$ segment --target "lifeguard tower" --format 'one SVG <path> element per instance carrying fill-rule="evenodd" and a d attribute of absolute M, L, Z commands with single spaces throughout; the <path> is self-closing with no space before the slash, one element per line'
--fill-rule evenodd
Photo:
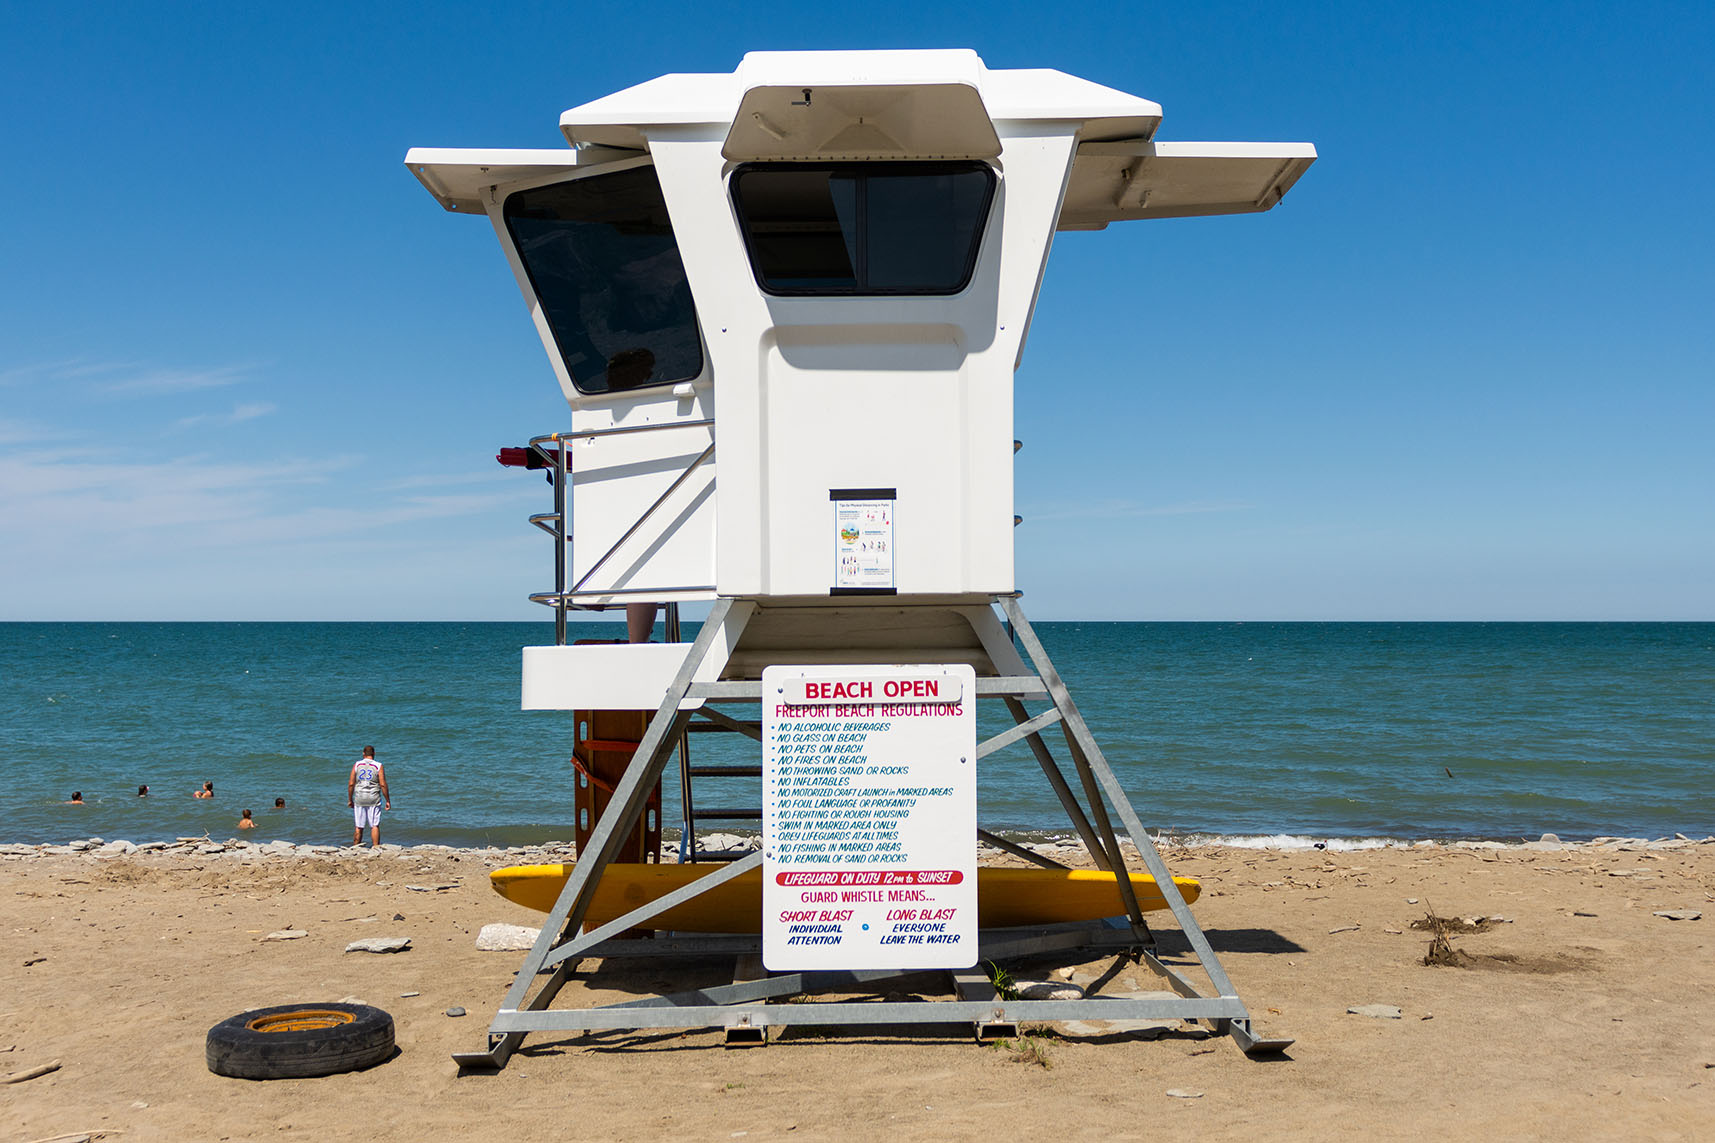
<path fill-rule="evenodd" d="M 1261 1037 L 1019 605 L 1014 578 L 1013 384 L 1054 233 L 1131 220 L 1268 211 L 1316 158 L 1310 144 L 1159 142 L 1160 105 L 1053 70 L 991 70 L 971 51 L 750 53 L 732 74 L 668 74 L 563 113 L 564 150 L 411 150 L 405 163 L 447 211 L 489 216 L 572 412 L 570 430 L 534 439 L 520 459 L 551 471 L 555 509 L 532 520 L 554 536 L 555 589 L 532 597 L 556 609 L 556 644 L 523 650 L 525 709 L 652 712 L 629 764 L 615 779 L 536 942 L 490 1027 L 488 1050 L 459 1056 L 460 1064 L 500 1066 L 530 1031 L 715 1026 L 739 1040 L 787 1024 L 970 1022 L 982 1033 L 1027 1021 L 1177 1017 L 1208 1022 L 1254 1054 L 1285 1046 Z M 1019 1000 L 997 996 L 981 973 L 953 972 L 953 999 L 932 1003 L 767 1003 L 796 993 L 869 991 L 897 971 L 750 973 L 730 986 L 589 1010 L 550 1007 L 582 956 L 755 953 L 756 937 L 668 932 L 650 920 L 758 871 L 762 853 L 715 865 L 694 881 L 601 924 L 585 925 L 598 886 L 677 757 L 688 861 L 697 822 L 741 811 L 697 811 L 700 782 L 741 768 L 692 766 L 682 743 L 691 728 L 761 737 L 762 672 L 780 665 L 968 665 L 978 698 L 1004 704 L 1014 726 L 977 746 L 976 759 L 1022 741 L 1098 870 L 1125 868 L 1114 820 L 1126 831 L 1207 978 L 1206 989 L 1159 960 L 1129 879 L 1113 880 L 1112 917 L 1099 923 L 984 930 L 980 955 L 989 960 L 1075 947 L 1137 948 L 1175 996 L 1127 1000 Z M 567 610 L 641 603 L 669 605 L 668 643 L 565 645 Z M 678 641 L 676 604 L 711 605 L 694 643 Z M 980 828 L 974 835 L 1043 867 L 1057 863 Z M 1058 723 L 1070 778 L 1043 736 Z"/>

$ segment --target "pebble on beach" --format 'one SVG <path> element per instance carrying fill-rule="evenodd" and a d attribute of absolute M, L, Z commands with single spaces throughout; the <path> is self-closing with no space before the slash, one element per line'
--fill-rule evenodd
<path fill-rule="evenodd" d="M 1381 1019 L 1402 1019 L 1402 1009 L 1397 1006 L 1382 1004 L 1367 1004 L 1349 1007 L 1346 1013 Z"/>
<path fill-rule="evenodd" d="M 411 943 L 411 937 L 379 937 L 361 939 L 350 943 L 345 948 L 344 952 L 393 953 L 405 951 Z"/>

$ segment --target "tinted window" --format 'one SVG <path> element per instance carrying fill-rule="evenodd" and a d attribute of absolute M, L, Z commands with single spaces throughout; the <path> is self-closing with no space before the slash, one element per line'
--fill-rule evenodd
<path fill-rule="evenodd" d="M 951 294 L 963 289 L 970 279 L 995 183 L 992 171 L 984 163 L 900 163 L 850 164 L 759 164 L 741 167 L 732 178 L 732 193 L 758 282 L 768 293 L 810 295 L 845 294 Z"/>
<path fill-rule="evenodd" d="M 577 390 L 598 393 L 687 380 L 702 372 L 702 352 L 690 290 L 654 168 L 645 166 L 618 173 L 595 176 L 511 194 L 504 203 L 503 216 Z"/>

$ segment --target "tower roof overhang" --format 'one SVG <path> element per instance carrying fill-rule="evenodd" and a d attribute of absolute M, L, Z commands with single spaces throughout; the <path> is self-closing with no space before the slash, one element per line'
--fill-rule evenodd
<path fill-rule="evenodd" d="M 720 139 L 724 157 L 733 162 L 965 159 L 1006 162 L 1004 138 L 1026 124 L 1058 125 L 1075 133 L 1078 145 L 1056 228 L 1063 230 L 1100 229 L 1115 221 L 1268 211 L 1317 158 L 1309 143 L 1157 142 L 1160 104 L 1050 69 L 988 69 L 972 50 L 748 53 L 733 73 L 680 73 L 661 76 L 563 112 L 559 126 L 571 150 L 413 149 L 405 161 L 421 182 L 451 212 L 484 213 L 492 188 L 641 155 L 657 140 Z"/>

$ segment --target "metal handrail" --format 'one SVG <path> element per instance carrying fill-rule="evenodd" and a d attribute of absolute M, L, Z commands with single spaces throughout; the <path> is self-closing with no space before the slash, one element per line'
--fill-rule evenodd
<path fill-rule="evenodd" d="M 532 516 L 529 521 L 554 536 L 555 591 L 564 592 L 566 569 L 566 551 L 568 539 L 566 524 L 566 491 L 568 468 L 565 445 L 561 444 L 555 450 L 551 460 L 554 467 L 554 511 L 551 516 L 552 528 L 546 528 L 541 516 Z M 564 646 L 566 641 L 566 602 L 561 598 L 555 602 L 555 646 Z M 540 448 L 542 437 L 531 440 L 528 447 L 539 456 L 547 458 L 547 454 Z"/>
<path fill-rule="evenodd" d="M 579 599 L 632 595 L 649 595 L 713 591 L 713 584 L 659 588 L 619 588 L 603 590 L 581 590 L 591 577 L 608 561 L 714 452 L 713 441 L 569 591 L 566 586 L 566 550 L 569 537 L 566 526 L 566 490 L 569 471 L 567 442 L 678 428 L 714 427 L 713 417 L 693 421 L 677 421 L 570 432 L 557 432 L 531 438 L 526 447 L 553 469 L 554 512 L 530 515 L 528 522 L 555 537 L 555 584 L 553 592 L 530 593 L 528 600 L 555 608 L 555 645 L 566 645 L 566 611 Z M 551 451 L 542 447 L 547 444 L 558 445 Z"/>
<path fill-rule="evenodd" d="M 692 592 L 708 592 L 716 590 L 714 585 L 684 585 L 661 587 L 592 589 L 557 592 L 532 593 L 528 597 L 530 601 L 555 607 L 561 599 L 565 600 L 568 606 L 575 606 L 577 601 L 616 596 L 665 595 Z"/>
<path fill-rule="evenodd" d="M 543 443 L 568 441 L 680 428 L 714 427 L 714 418 L 705 418 L 694 421 L 659 422 L 632 426 L 618 426 L 602 429 L 553 433 L 533 438 L 530 442 L 530 447 L 535 448 Z M 551 459 L 547 454 L 543 453 L 544 459 Z"/>

